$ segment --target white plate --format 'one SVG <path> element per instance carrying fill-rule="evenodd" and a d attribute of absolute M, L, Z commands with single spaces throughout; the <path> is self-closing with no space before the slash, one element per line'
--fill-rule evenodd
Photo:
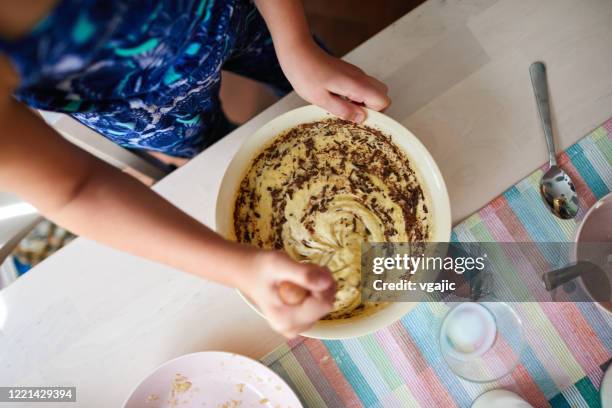
<path fill-rule="evenodd" d="M 138 385 L 124 404 L 124 408 L 201 408 L 206 407 L 215 408 L 220 407 L 295 408 L 302 408 L 301 403 L 295 394 L 283 380 L 269 368 L 256 361 L 241 355 L 224 352 L 199 352 L 185 355 L 169 361 L 158 368 Z"/>
<path fill-rule="evenodd" d="M 606 371 L 602 380 L 600 391 L 600 395 L 602 406 L 602 408 L 612 408 L 612 364 L 610 364 Z"/>
<path fill-rule="evenodd" d="M 405 152 L 424 192 L 431 216 L 431 242 L 448 242 L 451 234 L 451 213 L 447 190 L 439 169 L 431 155 L 420 141 L 407 129 L 399 123 L 384 114 L 367 109 L 367 118 L 364 124 L 373 128 L 378 129 L 392 138 L 393 142 Z M 245 140 L 230 163 L 223 178 L 218 196 L 216 208 L 216 230 L 225 237 L 231 237 L 233 218 L 233 202 L 239 186 L 253 158 L 275 137 L 284 131 L 303 123 L 323 120 L 333 116 L 329 113 L 313 104 L 287 112 L 270 121 Z M 364 335 L 385 327 L 398 320 L 414 307 L 414 303 L 399 303 L 394 303 L 371 314 L 342 320 L 320 321 L 311 329 L 303 333 L 303 336 L 326 339 L 340 339 Z M 257 308 L 245 299 L 258 312 Z"/>

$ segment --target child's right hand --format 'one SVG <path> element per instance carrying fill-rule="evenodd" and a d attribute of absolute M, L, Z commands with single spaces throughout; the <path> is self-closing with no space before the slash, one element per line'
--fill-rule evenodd
<path fill-rule="evenodd" d="M 281 251 L 258 251 L 249 249 L 247 256 L 247 267 L 238 272 L 239 280 L 236 285 L 247 297 L 255 303 L 268 320 L 272 328 L 287 337 L 292 338 L 313 326 L 317 320 L 332 311 L 336 286 L 335 282 L 328 269 L 317 265 L 298 263 Z M 289 305 L 281 297 L 279 293 L 279 286 L 282 282 L 290 282 L 305 289 L 308 293 L 304 300 L 296 305 Z"/>

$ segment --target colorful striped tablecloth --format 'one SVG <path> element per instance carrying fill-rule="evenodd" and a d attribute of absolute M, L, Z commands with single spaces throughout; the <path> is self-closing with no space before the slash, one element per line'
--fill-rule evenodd
<path fill-rule="evenodd" d="M 592 303 L 513 303 L 524 324 L 527 343 L 521 355 L 521 363 L 511 374 L 496 382 L 484 384 L 471 383 L 457 377 L 445 364 L 438 350 L 437 331 L 448 306 L 442 303 L 421 303 L 398 322 L 373 334 L 343 341 L 324 341 L 302 338 L 284 344 L 261 360 L 286 380 L 307 407 L 469 407 L 475 398 L 486 390 L 503 388 L 515 391 L 536 407 L 600 407 L 598 388 L 604 371 L 612 356 L 612 317 Z M 599 199 L 612 190 L 612 119 L 567 149 L 561 156 L 559 163 L 575 182 L 580 199 L 581 210 L 575 220 L 560 220 L 550 215 L 540 199 L 538 185 L 542 169 L 537 170 L 454 228 L 452 237 L 453 241 L 544 242 L 570 241 L 578 224 L 587 210 Z M 518 351 L 507 348 L 499 361 Z"/>

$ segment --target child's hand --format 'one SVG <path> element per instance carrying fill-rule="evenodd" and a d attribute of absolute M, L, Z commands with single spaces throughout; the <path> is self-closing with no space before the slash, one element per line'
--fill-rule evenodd
<path fill-rule="evenodd" d="M 315 104 L 344 119 L 360 123 L 365 119 L 367 113 L 357 104 L 362 104 L 369 108 L 379 111 L 385 109 L 390 103 L 387 86 L 383 83 L 365 73 L 359 68 L 342 60 L 329 55 L 320 48 L 312 41 L 300 47 L 278 55 L 284 72 L 298 94 L 308 102 Z"/>
<path fill-rule="evenodd" d="M 293 260 L 283 252 L 277 251 L 249 251 L 249 264 L 246 270 L 240 272 L 240 280 L 236 285 L 247 297 L 253 301 L 267 318 L 272 328 L 287 337 L 291 338 L 308 329 L 320 318 L 332 311 L 336 286 L 333 278 L 327 269 L 313 264 L 302 264 Z M 290 282 L 304 288 L 308 293 L 304 300 L 298 305 L 289 305 L 285 303 L 279 294 L 279 286 L 282 282 Z"/>

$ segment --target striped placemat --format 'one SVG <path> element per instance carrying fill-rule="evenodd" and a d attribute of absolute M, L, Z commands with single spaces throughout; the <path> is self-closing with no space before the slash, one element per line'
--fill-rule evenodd
<path fill-rule="evenodd" d="M 469 407 L 475 398 L 483 392 L 495 388 L 505 388 L 516 392 L 536 407 L 600 407 L 598 389 L 604 370 L 612 357 L 612 317 L 591 303 L 514 303 L 512 304 L 524 323 L 527 344 L 521 355 L 521 363 L 512 373 L 499 381 L 485 384 L 470 383 L 455 376 L 445 364 L 438 350 L 436 335 L 440 321 L 449 307 L 440 303 L 422 303 L 394 325 L 370 335 L 342 341 L 324 341 L 302 338 L 284 344 L 261 360 L 286 380 L 307 407 Z M 567 149 L 561 156 L 559 163 L 574 181 L 579 194 L 581 210 L 575 220 L 560 220 L 550 215 L 539 198 L 538 185 L 542 169 L 536 171 L 454 228 L 452 237 L 453 241 L 544 242 L 570 241 L 578 224 L 587 210 L 599 199 L 612 190 L 612 119 Z M 507 355 L 516 351 L 508 348 Z"/>

